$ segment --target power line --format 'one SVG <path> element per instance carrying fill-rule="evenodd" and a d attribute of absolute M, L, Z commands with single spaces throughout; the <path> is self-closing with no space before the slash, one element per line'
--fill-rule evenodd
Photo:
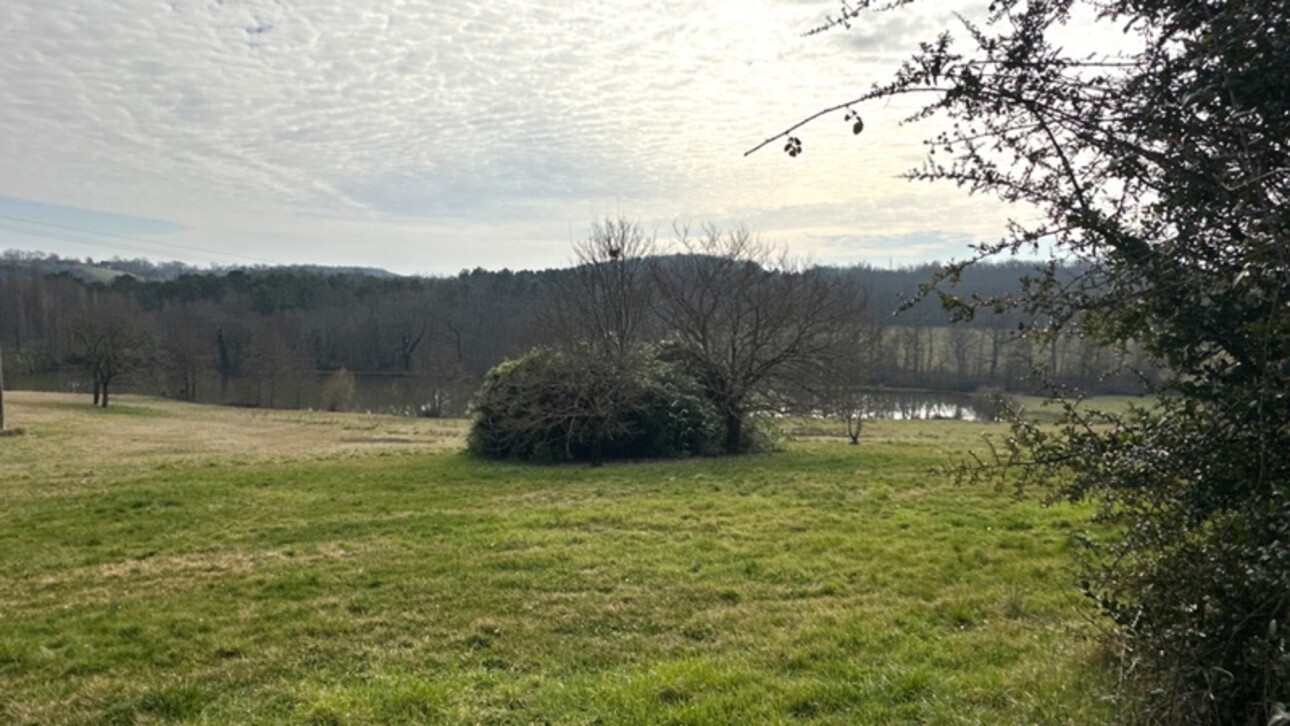
<path fill-rule="evenodd" d="M 27 229 L 0 223 L 0 230 L 28 236 L 100 247 L 114 251 L 129 250 L 136 253 L 155 254 L 157 251 L 118 242 L 114 243 L 107 243 L 47 230 Z"/>
<path fill-rule="evenodd" d="M 276 261 L 233 253 L 222 252 L 172 243 L 163 242 L 113 233 L 105 232 L 79 227 L 8 215 L 0 214 L 0 218 L 26 224 L 33 224 L 52 228 L 125 240 L 150 245 L 172 248 L 189 252 L 235 258 L 271 265 L 283 264 Z M 70 236 L 53 236 L 57 233 L 40 230 L 27 230 L 7 226 L 0 229 L 41 237 L 111 248 L 111 246 L 104 243 Z M 119 247 L 145 253 L 157 254 L 156 250 L 133 248 L 126 245 L 117 245 Z"/>

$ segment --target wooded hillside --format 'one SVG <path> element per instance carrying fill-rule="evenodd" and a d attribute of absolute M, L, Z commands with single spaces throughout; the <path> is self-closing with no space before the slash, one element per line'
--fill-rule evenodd
<path fill-rule="evenodd" d="M 79 264 L 83 268 L 118 270 L 109 282 L 77 270 L 70 260 L 36 254 L 7 253 L 0 267 L 0 342 L 10 386 L 91 390 L 94 336 L 113 325 L 131 330 L 133 364 L 115 382 L 126 389 L 197 401 L 268 407 L 318 407 L 326 376 L 345 367 L 364 382 L 388 388 L 386 409 L 425 415 L 461 414 L 478 382 L 491 367 L 548 339 L 545 314 L 555 291 L 570 280 L 571 269 L 532 271 L 463 271 L 454 277 L 409 277 L 322 268 L 263 268 L 208 270 L 143 261 Z M 883 329 L 868 385 L 971 391 L 985 386 L 1021 391 L 1037 388 L 1026 361 L 1044 361 L 1055 381 L 1098 393 L 1133 390 L 1136 378 L 1120 364 L 1135 361 L 1078 339 L 1042 339 L 1043 321 L 1011 311 L 952 326 L 934 298 L 911 304 L 936 267 L 928 265 L 890 270 L 863 266 L 825 269 L 867 295 L 866 323 Z M 1014 295 L 1033 264 L 1014 262 L 972 268 L 956 289 L 961 295 Z"/>

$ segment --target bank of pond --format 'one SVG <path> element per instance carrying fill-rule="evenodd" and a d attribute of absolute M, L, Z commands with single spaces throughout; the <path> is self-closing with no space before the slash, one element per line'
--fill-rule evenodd
<path fill-rule="evenodd" d="M 334 373 L 325 371 L 275 379 L 243 378 L 203 381 L 192 396 L 157 381 L 130 381 L 121 387 L 126 392 L 149 394 L 207 404 L 276 409 L 325 410 L 330 408 L 324 398 L 325 381 Z M 443 382 L 422 376 L 355 372 L 353 394 L 342 410 L 399 416 L 458 417 L 467 413 L 474 387 L 463 382 Z M 869 420 L 940 420 L 989 421 L 994 419 L 993 394 L 894 388 L 865 389 L 860 397 L 853 397 L 862 418 Z M 78 369 L 9 375 L 5 384 L 8 389 L 91 394 L 89 384 Z"/>

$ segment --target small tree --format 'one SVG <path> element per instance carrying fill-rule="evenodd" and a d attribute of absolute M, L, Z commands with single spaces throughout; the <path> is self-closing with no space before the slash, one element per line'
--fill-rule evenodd
<path fill-rule="evenodd" d="M 331 412 L 348 410 L 352 406 L 355 393 L 356 384 L 355 375 L 343 366 L 326 377 L 321 387 L 320 396 L 323 408 Z"/>
<path fill-rule="evenodd" d="M 812 411 L 837 418 L 844 423 L 850 444 L 858 445 L 865 419 L 872 411 L 872 387 L 880 383 L 880 360 L 884 353 L 882 341 L 886 333 L 885 326 L 858 318 L 844 327 L 840 327 L 838 342 L 832 347 L 830 356 L 820 363 L 815 380 L 809 383 L 809 396 L 807 400 L 812 401 Z"/>
<path fill-rule="evenodd" d="M 858 445 L 866 417 L 870 413 L 869 396 L 863 391 L 856 388 L 852 388 L 839 391 L 830 398 L 830 409 L 825 409 L 844 423 L 847 436 L 851 445 Z"/>
<path fill-rule="evenodd" d="M 216 351 L 215 340 L 214 307 L 208 304 L 172 304 L 162 307 L 157 316 L 162 365 L 166 375 L 168 387 L 176 397 L 193 402 L 197 402 L 202 381 L 212 377 L 215 370 Z"/>
<path fill-rule="evenodd" d="M 73 323 L 71 332 L 74 345 L 72 359 L 81 365 L 91 382 L 94 405 L 108 408 L 112 386 L 145 370 L 154 362 L 154 342 L 151 334 L 136 321 L 134 307 L 122 301 L 104 300 L 93 310 L 84 314 Z"/>
<path fill-rule="evenodd" d="M 870 414 L 872 396 L 866 387 L 872 383 L 867 373 L 871 369 L 860 361 L 848 365 L 835 368 L 836 376 L 824 381 L 816 391 L 817 408 L 820 413 L 836 418 L 844 423 L 850 444 L 858 445 L 865 419 Z"/>

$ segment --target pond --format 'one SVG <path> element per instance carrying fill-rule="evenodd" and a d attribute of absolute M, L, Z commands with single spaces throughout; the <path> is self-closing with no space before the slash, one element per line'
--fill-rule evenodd
<path fill-rule="evenodd" d="M 864 411 L 863 418 L 885 420 L 950 420 L 983 421 L 993 420 L 993 414 L 984 409 L 991 408 L 988 397 L 963 393 L 919 390 L 881 389 L 863 393 Z"/>
<path fill-rule="evenodd" d="M 346 410 L 406 416 L 438 414 L 448 416 L 464 416 L 472 389 L 461 385 L 437 386 L 421 377 L 414 376 L 355 373 L 354 395 Z M 196 402 L 206 404 L 289 409 L 323 409 L 322 383 L 331 373 L 320 372 L 272 381 L 257 381 L 247 378 L 222 381 L 213 375 L 198 381 Z M 6 375 L 6 389 L 90 393 L 88 382 L 80 371 L 73 369 Z M 133 381 L 114 388 L 113 393 L 138 393 L 168 397 L 176 395 L 162 383 Z"/>
<path fill-rule="evenodd" d="M 406 416 L 427 415 L 464 416 L 472 390 L 466 386 L 436 386 L 419 376 L 357 373 L 354 395 L 348 410 Z M 950 420 L 983 421 L 992 420 L 988 397 L 963 393 L 898 389 L 875 389 L 862 393 L 864 419 L 903 420 Z M 215 378 L 199 383 L 197 403 L 274 408 L 322 409 L 321 385 L 329 373 L 322 372 L 303 378 L 259 384 L 249 379 L 237 379 L 221 382 Z M 76 369 L 7 376 L 6 387 L 12 389 L 90 393 L 84 378 Z M 135 385 L 120 386 L 119 391 L 167 396 L 172 394 L 161 385 Z"/>

